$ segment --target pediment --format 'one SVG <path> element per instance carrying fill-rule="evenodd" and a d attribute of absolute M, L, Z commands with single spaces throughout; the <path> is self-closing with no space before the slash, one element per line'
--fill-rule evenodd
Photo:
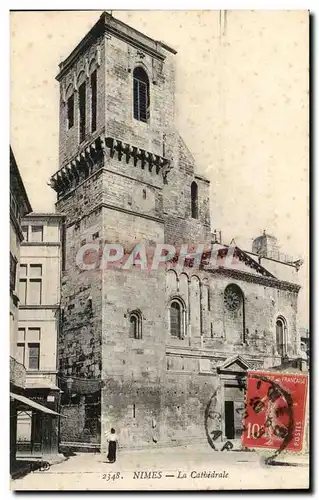
<path fill-rule="evenodd" d="M 249 363 L 240 356 L 237 355 L 227 359 L 218 367 L 220 372 L 221 371 L 224 373 L 236 373 L 241 372 L 245 373 L 246 372 L 252 368 Z"/>

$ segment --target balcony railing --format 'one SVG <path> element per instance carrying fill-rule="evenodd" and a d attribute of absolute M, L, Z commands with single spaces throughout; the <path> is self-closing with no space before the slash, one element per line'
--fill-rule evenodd
<path fill-rule="evenodd" d="M 10 355 L 10 383 L 18 387 L 24 388 L 26 383 L 26 370 L 24 366 L 24 365 L 19 362 L 14 358 Z"/>
<path fill-rule="evenodd" d="M 280 252 L 277 250 L 268 250 L 266 257 L 282 262 L 286 263 L 290 263 L 290 264 L 294 262 L 294 258 L 291 256 L 284 253 Z"/>

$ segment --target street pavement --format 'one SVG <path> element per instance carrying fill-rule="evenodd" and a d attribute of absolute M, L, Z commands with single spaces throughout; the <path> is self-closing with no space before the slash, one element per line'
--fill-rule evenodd
<path fill-rule="evenodd" d="M 139 450 L 119 450 L 116 463 L 112 464 L 106 463 L 106 457 L 100 454 L 81 453 L 69 458 L 64 462 L 54 465 L 47 471 L 34 471 L 22 478 L 11 481 L 11 489 L 18 491 L 37 490 L 170 490 L 222 490 L 245 489 L 304 489 L 309 487 L 309 469 L 306 465 L 301 467 L 291 466 L 265 466 L 260 455 L 254 452 L 215 452 L 207 444 L 194 445 L 169 448 L 158 448 Z"/>

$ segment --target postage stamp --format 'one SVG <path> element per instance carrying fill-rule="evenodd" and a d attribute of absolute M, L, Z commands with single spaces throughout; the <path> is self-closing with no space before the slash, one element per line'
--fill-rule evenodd
<path fill-rule="evenodd" d="M 303 447 L 303 441 L 305 426 L 305 414 L 307 394 L 308 377 L 306 374 L 265 372 L 248 372 L 246 399 L 246 409 L 244 417 L 244 428 L 242 436 L 242 444 L 249 448 L 257 448 L 274 449 L 280 452 L 286 450 L 300 452 Z"/>

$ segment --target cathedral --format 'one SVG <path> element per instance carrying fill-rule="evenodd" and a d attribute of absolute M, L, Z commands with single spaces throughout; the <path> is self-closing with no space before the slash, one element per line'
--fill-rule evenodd
<path fill-rule="evenodd" d="M 194 160 L 175 126 L 175 66 L 178 55 L 174 49 L 141 33 L 104 12 L 99 20 L 59 66 L 60 104 L 59 170 L 51 177 L 51 186 L 57 193 L 56 211 L 65 215 L 58 355 L 59 361 L 59 383 L 62 395 L 60 434 L 61 447 L 89 450 L 106 450 L 106 433 L 114 426 L 122 447 L 155 447 L 208 440 L 218 450 L 227 442 L 240 447 L 242 411 L 244 407 L 245 379 L 248 370 L 267 369 L 298 360 L 300 343 L 296 323 L 299 286 L 297 282 L 298 263 L 280 253 L 277 240 L 266 232 L 255 239 L 250 251 L 243 251 L 234 244 L 227 246 L 210 226 L 210 181 L 197 173 Z M 190 254 L 182 267 L 172 262 L 157 269 L 144 268 L 137 263 L 128 269 L 117 266 L 106 269 L 97 264 L 83 270 L 77 261 L 78 250 L 92 243 L 102 250 L 107 245 L 120 245 L 128 256 L 138 244 L 143 244 L 149 252 L 161 243 L 178 249 L 205 246 L 206 261 L 194 266 Z"/>

